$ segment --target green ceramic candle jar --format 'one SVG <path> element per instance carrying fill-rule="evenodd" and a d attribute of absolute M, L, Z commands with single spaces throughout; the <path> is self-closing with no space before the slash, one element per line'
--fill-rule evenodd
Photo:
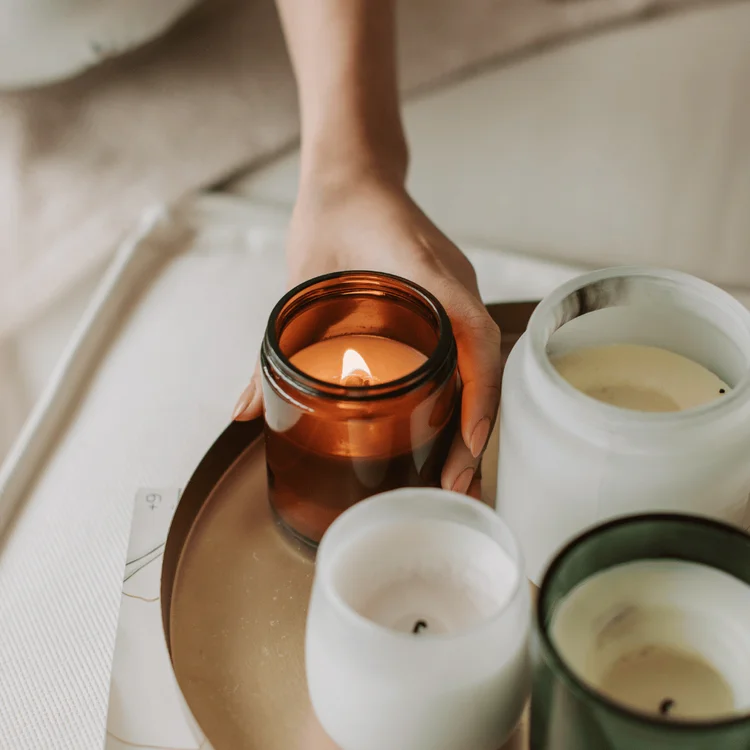
<path fill-rule="evenodd" d="M 691 515 L 653 514 L 628 517 L 598 526 L 575 539 L 559 552 L 545 574 L 540 590 L 533 647 L 534 669 L 531 720 L 531 750 L 750 750 L 750 536 L 733 527 Z"/>

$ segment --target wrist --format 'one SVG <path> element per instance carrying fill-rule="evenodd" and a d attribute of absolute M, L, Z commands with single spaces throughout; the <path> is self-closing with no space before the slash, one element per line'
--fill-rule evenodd
<path fill-rule="evenodd" d="M 344 132 L 334 129 L 328 129 L 325 135 L 303 137 L 300 170 L 300 190 L 305 189 L 309 184 L 316 188 L 325 187 L 345 189 L 350 184 L 366 179 L 374 179 L 403 187 L 405 182 L 409 159 L 407 143 L 402 130 L 399 126 L 385 136 L 382 130 L 377 137 L 369 137 L 366 133 Z"/>

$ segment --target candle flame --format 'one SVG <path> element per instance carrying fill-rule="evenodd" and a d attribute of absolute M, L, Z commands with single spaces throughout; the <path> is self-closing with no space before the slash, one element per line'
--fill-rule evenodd
<path fill-rule="evenodd" d="M 341 381 L 343 385 L 371 385 L 374 381 L 369 367 L 363 357 L 355 349 L 348 349 L 343 353 L 342 366 Z"/>

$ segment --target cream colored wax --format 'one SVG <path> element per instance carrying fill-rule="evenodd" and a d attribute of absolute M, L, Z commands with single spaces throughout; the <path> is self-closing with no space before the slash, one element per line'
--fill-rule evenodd
<path fill-rule="evenodd" d="M 553 364 L 562 377 L 578 390 L 599 401 L 623 408 L 648 412 L 666 412 L 679 411 L 699 406 L 715 400 L 730 391 L 730 387 L 712 372 L 689 358 L 658 347 L 629 344 L 615 344 L 578 349 L 554 359 Z"/>
<path fill-rule="evenodd" d="M 580 584 L 555 608 L 550 635 L 561 657 L 581 680 L 616 702 L 634 710 L 671 719 L 713 719 L 746 712 L 750 704 L 750 586 L 724 572 L 700 564 L 678 560 L 642 560 L 617 566 L 596 574 Z"/>
<path fill-rule="evenodd" d="M 602 692 L 617 701 L 643 712 L 654 713 L 673 718 L 709 718 L 731 714 L 734 710 L 734 695 L 731 687 L 717 669 L 698 654 L 666 645 L 645 645 L 617 659 L 601 677 L 599 687 Z"/>

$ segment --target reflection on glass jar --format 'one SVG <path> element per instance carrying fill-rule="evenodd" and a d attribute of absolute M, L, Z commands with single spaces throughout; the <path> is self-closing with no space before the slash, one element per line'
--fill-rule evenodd
<path fill-rule="evenodd" d="M 437 486 L 458 419 L 458 388 L 455 342 L 446 312 L 431 294 L 404 279 L 367 270 L 331 274 L 308 281 L 286 294 L 271 313 L 261 352 L 266 426 L 266 446 L 270 503 L 282 524 L 301 540 L 315 546 L 334 519 L 351 505 L 371 495 L 405 486 Z"/>
<path fill-rule="evenodd" d="M 503 381 L 497 508 L 521 543 L 530 578 L 538 584 L 545 566 L 567 540 L 599 521 L 623 515 L 656 510 L 702 514 L 747 527 L 750 482 L 750 312 L 722 290 L 684 273 L 643 268 L 615 268 L 591 273 L 568 282 L 546 298 L 534 312 L 527 331 L 509 356 Z"/>

